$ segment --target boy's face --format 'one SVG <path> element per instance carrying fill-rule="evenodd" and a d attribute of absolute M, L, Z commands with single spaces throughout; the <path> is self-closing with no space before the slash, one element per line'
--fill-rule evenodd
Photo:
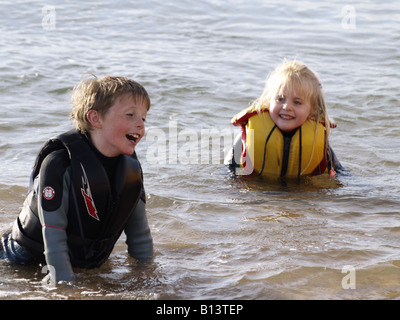
<path fill-rule="evenodd" d="M 292 93 L 286 88 L 283 95 L 271 99 L 270 104 L 269 111 L 271 118 L 280 130 L 284 132 L 289 132 L 301 126 L 309 117 L 311 113 L 311 107 L 309 102 L 305 98 L 295 92 L 297 91 L 295 89 Z"/>
<path fill-rule="evenodd" d="M 144 123 L 147 115 L 147 110 L 144 104 L 140 104 L 140 99 L 135 99 L 130 95 L 126 94 L 116 99 L 115 103 L 110 108 L 104 116 L 100 118 L 101 126 L 96 129 L 97 143 L 95 144 L 101 153 L 109 157 L 114 157 L 121 154 L 132 155 L 135 149 L 135 147 L 144 135 L 145 133 L 145 127 Z"/>

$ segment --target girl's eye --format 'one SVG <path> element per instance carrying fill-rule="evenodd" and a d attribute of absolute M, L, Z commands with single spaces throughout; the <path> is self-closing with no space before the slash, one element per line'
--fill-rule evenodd
<path fill-rule="evenodd" d="M 275 99 L 279 102 L 283 102 L 284 101 L 284 97 L 280 96 L 279 96 Z"/>
<path fill-rule="evenodd" d="M 293 102 L 297 105 L 301 105 L 303 103 L 301 101 L 297 100 L 296 100 Z"/>
<path fill-rule="evenodd" d="M 143 117 L 142 120 L 144 123 L 146 120 L 146 118 Z"/>

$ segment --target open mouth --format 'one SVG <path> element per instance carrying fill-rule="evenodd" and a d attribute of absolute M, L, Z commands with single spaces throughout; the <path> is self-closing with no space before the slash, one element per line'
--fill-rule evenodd
<path fill-rule="evenodd" d="M 137 134 L 126 134 L 127 139 L 136 143 L 139 141 L 140 136 Z"/>
<path fill-rule="evenodd" d="M 289 120 L 294 119 L 294 117 L 289 115 L 284 114 L 280 114 L 282 115 L 279 115 L 279 117 L 285 120 Z"/>

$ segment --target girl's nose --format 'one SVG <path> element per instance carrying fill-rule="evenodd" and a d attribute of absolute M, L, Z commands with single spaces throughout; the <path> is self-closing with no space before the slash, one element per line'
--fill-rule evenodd
<path fill-rule="evenodd" d="M 291 109 L 291 103 L 288 101 L 287 101 L 282 105 L 282 109 L 286 110 Z"/>

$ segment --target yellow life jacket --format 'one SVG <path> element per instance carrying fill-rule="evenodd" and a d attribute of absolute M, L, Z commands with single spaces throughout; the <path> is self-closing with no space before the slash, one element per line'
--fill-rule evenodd
<path fill-rule="evenodd" d="M 242 141 L 243 149 L 241 163 L 242 166 L 252 166 L 253 173 L 264 176 L 277 177 L 286 177 L 293 178 L 305 175 L 314 175 L 326 172 L 327 165 L 325 125 L 309 119 L 290 136 L 284 134 L 280 131 L 272 120 L 267 109 L 257 111 L 254 107 L 250 107 L 237 114 L 232 120 L 232 124 L 242 126 Z"/>

